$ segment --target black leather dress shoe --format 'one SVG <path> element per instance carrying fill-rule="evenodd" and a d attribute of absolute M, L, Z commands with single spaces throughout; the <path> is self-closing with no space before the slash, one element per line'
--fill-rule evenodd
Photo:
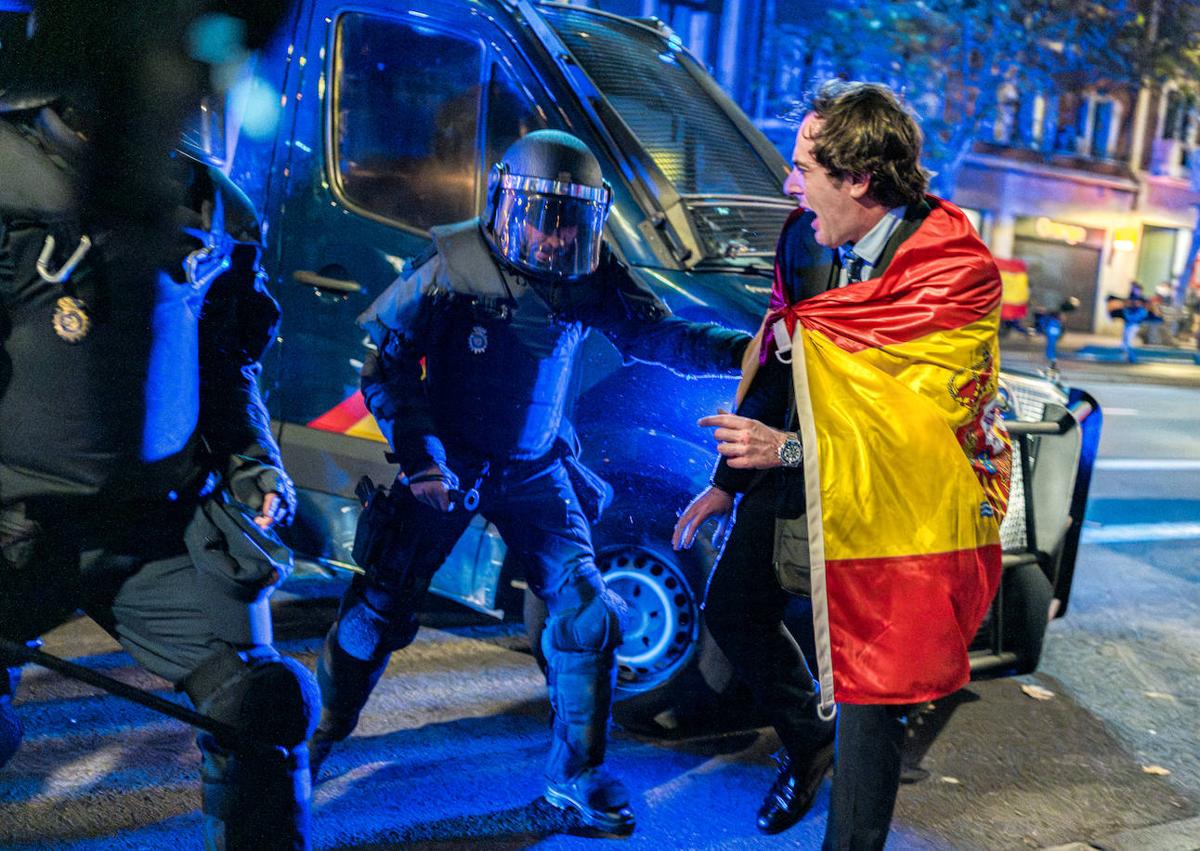
<path fill-rule="evenodd" d="M 794 767 L 786 751 L 780 751 L 776 756 L 779 768 L 774 782 L 757 814 L 757 829 L 766 834 L 775 834 L 790 828 L 801 819 L 810 808 L 822 781 L 831 765 L 834 757 L 834 746 L 832 742 L 814 751 L 806 764 Z"/>

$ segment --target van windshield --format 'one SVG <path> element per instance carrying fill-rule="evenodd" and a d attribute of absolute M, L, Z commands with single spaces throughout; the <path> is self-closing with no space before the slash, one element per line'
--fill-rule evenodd
<path fill-rule="evenodd" d="M 710 258 L 769 254 L 792 204 L 783 197 L 781 185 L 787 168 L 782 156 L 777 163 L 766 163 L 702 81 L 709 76 L 677 41 L 638 23 L 573 7 L 541 6 L 540 11 L 611 106 L 631 130 L 659 170 L 684 199 Z"/>

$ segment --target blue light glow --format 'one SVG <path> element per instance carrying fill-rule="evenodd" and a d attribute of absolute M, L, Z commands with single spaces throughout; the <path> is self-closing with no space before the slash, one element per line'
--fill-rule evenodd
<path fill-rule="evenodd" d="M 152 319 L 153 337 L 145 387 L 145 418 L 141 456 L 143 461 L 152 462 L 172 456 L 184 448 L 197 426 L 199 418 L 199 348 L 197 315 L 205 293 L 176 283 L 165 273 L 160 271 L 157 282 L 158 295 Z"/>
<path fill-rule="evenodd" d="M 188 29 L 189 54 L 195 59 L 210 65 L 218 65 L 234 61 L 244 52 L 245 23 L 241 20 L 225 14 L 211 13 L 199 17 Z"/>
<path fill-rule="evenodd" d="M 231 113 L 240 118 L 240 128 L 242 133 L 254 139 L 267 139 L 273 137 L 282 111 L 280 94 L 269 82 L 255 75 L 247 75 L 234 84 L 229 96 Z"/>

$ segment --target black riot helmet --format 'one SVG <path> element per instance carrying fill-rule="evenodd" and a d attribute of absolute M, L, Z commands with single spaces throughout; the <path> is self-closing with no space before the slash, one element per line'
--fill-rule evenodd
<path fill-rule="evenodd" d="M 604 181 L 598 160 L 580 140 L 569 134 L 551 129 L 532 132 L 510 146 L 489 173 L 487 202 L 484 215 L 484 230 L 494 252 L 504 261 L 524 273 L 544 278 L 570 280 L 592 273 L 598 267 L 604 226 L 612 201 L 612 188 Z"/>
<path fill-rule="evenodd" d="M 49 69 L 37 67 L 40 45 L 34 43 L 36 29 L 34 16 L 29 2 L 0 0 L 0 112 L 13 112 L 35 109 L 53 102 L 58 96 L 59 83 Z"/>

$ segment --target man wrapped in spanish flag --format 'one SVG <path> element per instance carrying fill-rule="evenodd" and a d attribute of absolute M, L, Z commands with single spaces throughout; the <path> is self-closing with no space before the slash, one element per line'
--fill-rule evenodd
<path fill-rule="evenodd" d="M 731 527 L 704 601 L 707 625 L 781 738 L 780 771 L 758 814 L 758 829 L 771 834 L 794 825 L 807 811 L 834 756 L 834 709 L 837 705 L 835 774 L 824 848 L 880 849 L 887 838 L 899 781 L 907 708 L 953 692 L 969 681 L 967 649 L 997 589 L 1001 571 L 1000 525 L 1007 503 L 1012 450 L 997 407 L 998 325 L 1003 287 L 995 263 L 960 209 L 925 193 L 928 176 L 920 165 L 921 131 L 890 90 L 879 85 L 830 81 L 812 98 L 800 127 L 785 191 L 800 202 L 778 240 L 771 307 L 746 358 L 736 414 L 722 412 L 699 421 L 713 428 L 721 459 L 710 487 L 682 512 L 673 545 L 686 548 L 708 518 Z M 789 592 L 811 595 L 818 666 L 817 684 L 782 620 Z"/>

